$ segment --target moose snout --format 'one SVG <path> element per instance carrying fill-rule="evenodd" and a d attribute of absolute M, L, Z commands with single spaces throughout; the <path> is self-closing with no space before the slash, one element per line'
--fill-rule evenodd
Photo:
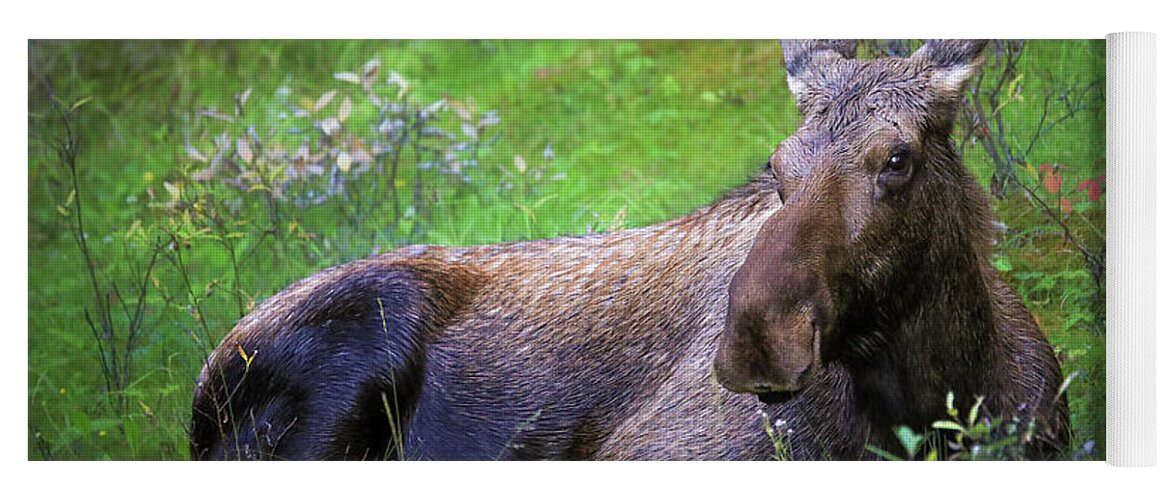
<path fill-rule="evenodd" d="M 841 227 L 832 211 L 817 210 L 824 201 L 834 198 L 833 184 L 824 181 L 814 188 L 805 187 L 763 225 L 743 263 L 732 278 L 728 292 L 728 310 L 715 361 L 715 376 L 724 387 L 734 392 L 759 394 L 767 402 L 777 393 L 791 393 L 806 388 L 817 378 L 822 367 L 822 340 L 836 316 L 827 270 L 839 261 L 841 237 L 832 228 Z"/>
<path fill-rule="evenodd" d="M 715 374 L 720 384 L 732 392 L 762 395 L 762 400 L 775 399 L 776 393 L 790 393 L 798 391 L 810 385 L 818 375 L 821 367 L 820 352 L 820 329 L 808 314 L 797 314 L 775 321 L 768 321 L 763 314 L 748 312 L 731 319 L 723 334 L 715 363 Z"/>

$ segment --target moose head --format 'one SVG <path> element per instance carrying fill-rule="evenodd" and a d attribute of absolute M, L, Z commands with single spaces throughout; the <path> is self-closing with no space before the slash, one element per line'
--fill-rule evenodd
<path fill-rule="evenodd" d="M 908 316 L 923 312 L 916 305 L 932 292 L 937 274 L 958 266 L 977 267 L 988 243 L 984 202 L 964 203 L 981 196 L 949 139 L 966 80 L 979 68 L 984 41 L 928 41 L 910 57 L 854 60 L 855 42 L 837 40 L 782 41 L 788 84 L 805 119 L 799 129 L 778 146 L 768 162 L 784 206 L 763 226 L 729 288 L 728 312 L 715 363 L 716 378 L 731 391 L 758 394 L 765 402 L 799 390 L 814 382 L 827 361 L 872 356 Z"/>

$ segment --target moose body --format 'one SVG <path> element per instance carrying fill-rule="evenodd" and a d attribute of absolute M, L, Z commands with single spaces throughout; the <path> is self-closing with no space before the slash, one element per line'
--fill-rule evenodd
<path fill-rule="evenodd" d="M 964 70 L 975 66 L 980 47 L 958 43 L 930 43 L 911 59 L 849 61 L 851 44 L 803 41 L 785 46 L 786 68 L 806 121 L 771 157 L 771 171 L 694 214 L 654 226 L 604 234 L 468 248 L 417 246 L 329 269 L 283 290 L 240 321 L 207 362 L 196 390 L 190 441 L 193 458 L 376 459 L 765 459 L 777 453 L 764 425 L 775 427 L 789 457 L 799 459 L 855 459 L 872 457 L 867 444 L 895 451 L 894 425 L 924 428 L 945 416 L 945 395 L 953 391 L 962 405 L 985 395 L 984 413 L 1038 421 L 1037 457 L 1064 449 L 1068 420 L 1058 365 L 1050 347 L 1019 300 L 988 265 L 987 201 L 958 160 L 948 138 Z M 883 166 L 900 153 L 909 164 L 894 173 Z M 909 205 L 910 217 L 899 217 L 894 203 L 939 203 L 935 206 Z M 870 99 L 890 89 L 896 99 Z"/>
<path fill-rule="evenodd" d="M 782 205 L 770 189 L 749 189 L 688 217 L 651 227 L 579 237 L 470 248 L 414 247 L 329 269 L 280 292 L 239 323 L 210 361 L 202 385 L 226 375 L 218 389 L 239 387 L 231 408 L 217 409 L 212 400 L 227 401 L 226 394 L 203 392 L 196 402 L 195 452 L 260 457 L 271 454 L 285 458 L 383 458 L 399 449 L 390 427 L 403 423 L 402 457 L 410 459 L 582 458 L 761 458 L 770 448 L 757 409 L 765 407 L 755 397 L 724 392 L 710 375 L 717 339 L 725 320 L 728 286 L 762 222 Z M 231 440 L 222 439 L 220 425 L 197 416 L 219 412 L 248 431 L 224 430 Z M 236 345 L 255 357 L 245 373 Z M 695 413 L 677 414 L 682 405 L 697 404 Z M 744 442 L 731 446 L 730 435 Z"/>

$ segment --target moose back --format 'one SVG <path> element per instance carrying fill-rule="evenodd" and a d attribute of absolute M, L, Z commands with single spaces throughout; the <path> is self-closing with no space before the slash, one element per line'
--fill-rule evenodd
<path fill-rule="evenodd" d="M 192 458 L 203 459 L 765 459 L 777 449 L 764 426 L 777 426 L 789 456 L 800 460 L 873 458 L 868 445 L 897 450 L 892 427 L 905 424 L 921 429 L 946 416 L 945 397 L 952 392 L 960 406 L 985 396 L 984 414 L 1033 420 L 1040 431 L 1030 445 L 1036 457 L 1061 452 L 1068 438 L 1068 409 L 1059 389 L 1062 377 L 1052 350 L 1019 299 L 989 266 L 990 220 L 984 196 L 958 159 L 949 137 L 964 81 L 978 67 L 982 41 L 931 41 L 909 58 L 853 60 L 854 43 L 843 41 L 783 41 L 787 77 L 806 122 L 778 147 L 765 174 L 686 217 L 644 228 L 577 237 L 467 248 L 416 246 L 325 270 L 275 295 L 239 322 L 207 361 L 197 385 L 190 433 Z"/>

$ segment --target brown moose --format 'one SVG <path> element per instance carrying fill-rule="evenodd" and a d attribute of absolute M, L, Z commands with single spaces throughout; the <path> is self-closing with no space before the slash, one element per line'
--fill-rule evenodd
<path fill-rule="evenodd" d="M 978 63 L 982 42 L 932 41 L 907 59 L 853 60 L 854 44 L 840 41 L 783 42 L 786 69 L 806 122 L 773 153 L 770 172 L 693 214 L 655 226 L 603 234 L 469 248 L 413 247 L 325 270 L 280 292 L 239 322 L 208 360 L 196 390 L 190 434 L 192 458 L 369 459 L 764 459 L 775 453 L 763 419 L 780 423 L 789 456 L 800 460 L 873 458 L 867 444 L 895 451 L 894 425 L 924 428 L 945 416 L 945 396 L 954 391 L 959 407 L 986 396 L 985 413 L 1037 420 L 1036 457 L 1063 451 L 1068 438 L 1068 408 L 1059 391 L 1061 374 L 1052 350 L 1019 299 L 989 266 L 990 220 L 984 195 L 959 161 L 949 137 L 962 86 Z"/>

